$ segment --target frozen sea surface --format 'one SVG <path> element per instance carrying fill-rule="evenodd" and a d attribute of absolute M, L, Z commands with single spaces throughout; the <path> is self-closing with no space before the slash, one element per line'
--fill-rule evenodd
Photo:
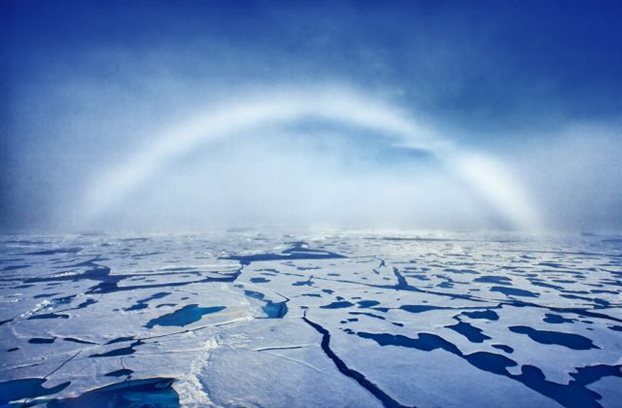
<path fill-rule="evenodd" d="M 121 237 L 106 235 L 34 236 L 3 235 L 0 246 L 0 406 L 99 407 L 456 407 L 622 407 L 622 238 L 590 236 L 531 238 L 518 235 L 450 233 L 385 235 L 345 232 L 287 234 L 248 231 L 222 234 Z"/>

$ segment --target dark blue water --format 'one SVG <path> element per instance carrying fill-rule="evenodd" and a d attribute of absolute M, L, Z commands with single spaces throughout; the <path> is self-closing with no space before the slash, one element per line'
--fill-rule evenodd
<path fill-rule="evenodd" d="M 482 334 L 482 330 L 468 323 L 459 321 L 456 325 L 446 326 L 446 327 L 459 333 L 466 337 L 470 342 L 477 343 L 481 343 L 491 337 Z"/>
<path fill-rule="evenodd" d="M 179 309 L 172 313 L 163 315 L 157 318 L 151 320 L 144 326 L 147 328 L 152 328 L 157 325 L 162 326 L 184 326 L 198 321 L 205 315 L 219 312 L 225 309 L 225 306 L 199 307 L 198 304 L 191 304 Z"/>
<path fill-rule="evenodd" d="M 144 309 L 148 307 L 149 305 L 149 301 L 163 298 L 171 294 L 170 292 L 158 292 L 148 297 L 143 299 L 137 300 L 135 304 L 129 307 L 124 309 L 126 311 L 132 311 Z"/>
<path fill-rule="evenodd" d="M 598 347 L 593 344 L 592 340 L 580 335 L 576 334 L 553 331 L 547 331 L 539 330 L 526 326 L 510 326 L 509 330 L 516 333 L 525 334 L 535 341 L 542 344 L 554 344 L 577 350 L 585 350 Z"/>
<path fill-rule="evenodd" d="M 489 290 L 492 292 L 499 292 L 509 296 L 533 297 L 539 297 L 539 294 L 526 290 L 514 288 L 506 287 L 494 286 Z"/>
<path fill-rule="evenodd" d="M 168 378 L 150 378 L 152 379 L 131 380 L 121 382 L 86 392 L 77 397 L 57 400 L 58 399 L 51 400 L 48 404 L 48 408 L 175 408 L 179 407 L 179 396 L 172 387 L 174 379 Z"/>
<path fill-rule="evenodd" d="M 353 303 L 346 301 L 336 301 L 338 302 L 333 302 L 327 305 L 320 306 L 320 308 L 327 309 L 336 309 L 352 307 Z"/>
<path fill-rule="evenodd" d="M 462 315 L 464 315 L 472 319 L 484 319 L 494 321 L 498 320 L 499 318 L 498 314 L 492 310 L 487 310 L 483 311 L 474 311 L 470 312 L 468 311 L 462 312 Z"/>
<path fill-rule="evenodd" d="M 221 258 L 224 259 L 238 260 L 242 265 L 249 265 L 253 262 L 266 261 L 293 260 L 302 260 L 307 259 L 311 260 L 316 259 L 334 259 L 345 258 L 345 256 L 334 252 L 324 250 L 310 249 L 307 246 L 306 242 L 299 241 L 292 244 L 293 246 L 283 251 L 279 254 L 272 253 L 268 253 L 248 255 L 235 255 Z"/>
<path fill-rule="evenodd" d="M 286 315 L 288 310 L 287 305 L 288 300 L 279 302 L 274 302 L 270 300 L 265 299 L 265 295 L 259 292 L 250 290 L 245 290 L 244 292 L 246 296 L 265 302 L 265 304 L 262 308 L 268 318 L 282 318 Z"/>
<path fill-rule="evenodd" d="M 42 378 L 24 378 L 26 379 L 13 380 L 0 383 L 0 407 L 8 406 L 8 402 L 26 398 L 33 398 L 53 394 L 61 391 L 71 384 L 69 381 L 50 388 L 47 388 L 42 385 L 47 381 Z"/>

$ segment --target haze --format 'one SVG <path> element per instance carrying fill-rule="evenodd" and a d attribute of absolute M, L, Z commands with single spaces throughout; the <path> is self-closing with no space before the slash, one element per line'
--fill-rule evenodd
<path fill-rule="evenodd" d="M 622 228 L 622 120 L 622 35 L 620 5 L 615 2 L 514 2 L 438 4 L 434 2 L 316 2 L 285 4 L 270 2 L 68 2 L 4 1 L 0 7 L 1 52 L 0 85 L 2 199 L 0 225 L 4 231 L 76 231 L 99 230 L 172 231 L 274 226 L 395 229 L 495 229 L 612 232 Z"/>

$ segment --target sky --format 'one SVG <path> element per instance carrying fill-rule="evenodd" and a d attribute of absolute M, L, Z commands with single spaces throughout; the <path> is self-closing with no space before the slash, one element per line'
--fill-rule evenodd
<path fill-rule="evenodd" d="M 619 232 L 622 228 L 622 24 L 622 3 L 615 1 L 290 1 L 60 1 L 0 0 L 0 231 L 175 230 L 276 226 L 425 229 L 527 229 L 602 232 Z"/>

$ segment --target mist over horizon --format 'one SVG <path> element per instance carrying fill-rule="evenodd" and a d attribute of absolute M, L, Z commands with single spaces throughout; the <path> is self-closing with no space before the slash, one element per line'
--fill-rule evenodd
<path fill-rule="evenodd" d="M 557 231 L 619 233 L 622 229 L 622 100 L 621 32 L 616 2 L 484 3 L 441 5 L 429 2 L 339 2 L 294 3 L 277 7 L 271 2 L 183 2 L 179 6 L 165 2 L 69 2 L 5 1 L 0 6 L 0 86 L 1 183 L 0 230 L 7 232 L 145 231 L 186 231 L 270 226 L 311 228 Z"/>

